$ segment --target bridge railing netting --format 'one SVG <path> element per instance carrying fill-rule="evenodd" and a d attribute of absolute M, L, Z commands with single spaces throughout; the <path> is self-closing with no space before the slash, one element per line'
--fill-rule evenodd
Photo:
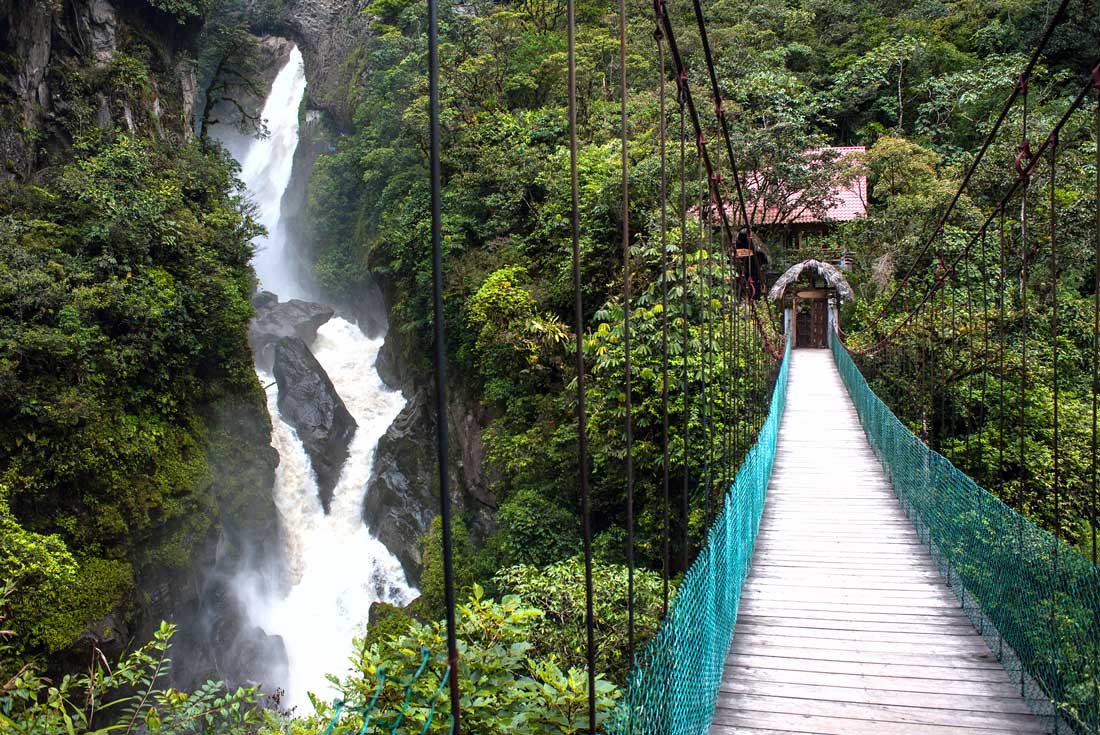
<path fill-rule="evenodd" d="M 610 735 L 703 735 L 709 729 L 722 677 L 724 662 L 733 637 L 742 587 L 747 578 L 775 456 L 779 425 L 786 399 L 790 352 L 789 345 L 774 384 L 769 412 L 753 446 L 748 451 L 731 487 L 727 490 L 722 509 L 709 530 L 705 544 L 683 578 L 655 637 L 637 654 L 624 696 L 603 729 Z"/>
<path fill-rule="evenodd" d="M 1089 560 L 1003 503 L 911 433 L 871 389 L 841 341 L 830 334 L 833 354 L 872 447 L 890 478 L 898 498 L 960 604 L 1033 709 L 1056 732 L 1100 733 L 1098 711 L 1100 666 L 1100 576 Z"/>

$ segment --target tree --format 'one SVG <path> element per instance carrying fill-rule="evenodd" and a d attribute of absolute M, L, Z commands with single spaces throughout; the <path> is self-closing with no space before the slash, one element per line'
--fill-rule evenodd
<path fill-rule="evenodd" d="M 235 10 L 230 0 L 213 12 L 199 39 L 200 52 L 197 65 L 200 87 L 203 91 L 203 104 L 195 122 L 201 139 L 207 141 L 211 126 L 219 124 L 231 125 L 244 135 L 266 136 L 266 127 L 259 108 L 266 94 L 262 81 L 262 60 L 258 39 L 250 33 L 240 12 Z"/>

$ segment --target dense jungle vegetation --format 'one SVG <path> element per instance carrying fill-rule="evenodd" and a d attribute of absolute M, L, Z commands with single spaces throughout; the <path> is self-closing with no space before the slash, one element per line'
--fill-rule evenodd
<path fill-rule="evenodd" d="M 238 167 L 224 152 L 192 138 L 176 87 L 169 39 L 134 26 L 107 62 L 74 54 L 50 71 L 50 82 L 63 98 L 46 127 L 34 129 L 14 96 L 3 98 L 3 136 L 24 135 L 33 165 L 8 160 L 0 188 L 0 576 L 16 585 L 9 601 L 17 632 L 14 651 L 55 655 L 69 647 L 91 623 L 132 604 L 138 575 L 186 569 L 221 512 L 243 511 L 270 477 L 269 425 L 246 338 L 253 284 L 251 239 L 259 232 L 236 176 Z M 190 3 L 157 4 L 170 35 L 218 34 L 215 22 L 201 32 L 195 22 L 204 10 Z M 256 450 L 226 473 L 227 454 L 242 441 Z M 0 81 L 7 83 L 17 60 L 0 57 Z"/>
<path fill-rule="evenodd" d="M 287 715 L 256 690 L 179 692 L 164 683 L 170 626 L 119 664 L 46 681 L 50 658 L 132 592 L 135 567 L 182 562 L 188 541 L 204 533 L 214 494 L 210 448 L 225 440 L 207 414 L 222 399 L 254 404 L 258 390 L 247 345 L 250 239 L 256 231 L 230 159 L 210 140 L 163 140 L 142 122 L 159 69 L 157 48 L 136 35 L 108 67 L 67 69 L 68 140 L 42 175 L 0 184 L 0 577 L 10 580 L 0 672 L 0 724 L 20 733 L 97 732 L 118 721 L 157 732 L 323 732 L 332 706 Z M 473 732 L 576 733 L 586 720 L 573 375 L 564 1 L 443 3 L 444 216 L 451 376 L 491 410 L 486 442 L 499 528 L 474 540 L 460 522 L 457 542 L 465 720 Z M 1050 4 L 1036 0 L 716 0 L 705 8 L 740 168 L 778 173 L 790 191 L 807 191 L 811 210 L 828 203 L 822 185 L 841 165 L 799 166 L 798 153 L 821 145 L 865 145 L 871 215 L 789 253 L 782 248 L 782 221 L 761 230 L 775 272 L 803 257 L 847 251 L 859 301 L 842 316 L 852 344 L 871 344 L 904 318 L 905 297 L 875 320 L 902 273 L 915 264 L 914 289 L 934 278 L 936 258 L 956 253 L 1007 182 L 1018 139 L 1000 137 L 934 252 L 916 258 L 1047 20 Z M 706 331 L 709 317 L 727 297 L 715 236 L 669 212 L 670 270 L 659 269 L 659 85 L 650 2 L 630 2 L 629 105 L 633 282 L 635 463 L 637 477 L 640 635 L 652 635 L 661 609 L 661 285 L 668 279 L 672 361 L 689 360 L 688 399 L 673 383 L 671 464 L 691 474 L 690 540 L 697 545 L 706 522 L 707 495 L 746 448 L 766 407 L 774 365 L 745 343 L 760 340 L 744 311 L 717 333 Z M 1001 266 L 994 240 L 935 304 L 938 316 L 903 327 L 891 358 L 866 362 L 873 384 L 917 432 L 1015 508 L 1051 529 L 1051 355 L 1048 332 L 1051 284 L 1040 225 L 1024 244 L 1010 216 L 1006 248 L 1017 274 L 1020 247 L 1028 248 L 1030 275 L 1002 297 L 982 287 Z M 309 185 L 309 246 L 316 278 L 333 297 L 353 297 L 373 273 L 392 299 L 391 327 L 407 344 L 404 355 L 426 377 L 431 317 L 424 6 L 407 0 L 377 0 L 366 9 L 372 31 L 342 63 L 355 71 L 346 101 L 353 117 L 332 151 L 321 156 Z M 625 679 L 622 334 L 617 16 L 613 3 L 578 2 L 580 166 L 590 428 L 600 622 L 600 708 L 606 713 Z M 1090 103 L 1062 137 L 1057 196 L 1065 229 L 1059 283 L 1065 498 L 1060 533 L 1087 553 L 1091 342 L 1093 132 Z M 438 526 L 425 539 L 424 596 L 408 610 L 384 610 L 352 653 L 355 672 L 338 684 L 350 702 L 368 700 L 386 669 L 381 703 L 397 710 L 425 646 L 434 676 L 443 668 Z M 1096 60 L 1097 16 L 1086 1 L 1076 2 L 1031 85 L 1031 126 L 1043 136 Z M 151 1 L 195 30 L 219 22 L 223 49 L 241 52 L 239 19 L 203 3 Z M 695 89 L 707 80 L 689 3 L 669 5 Z M 140 115 L 136 133 L 119 123 L 98 128 L 86 100 L 102 92 Z M 407 721 L 418 731 L 433 709 L 439 678 L 417 678 Z M 704 362 L 713 375 L 735 375 L 716 388 L 711 448 L 701 401 Z M 678 113 L 668 81 L 670 192 L 678 196 Z M 1026 292 L 1032 326 L 990 315 L 1002 300 L 1012 315 Z M 685 166 L 692 202 L 699 200 L 698 162 L 689 145 Z M 982 336 L 1007 326 L 1004 368 Z M 1027 389 L 1024 453 L 1019 453 L 1018 395 Z M 1030 204 L 1035 223 L 1044 222 L 1045 198 L 1036 194 Z M 935 353 L 940 380 L 919 380 Z"/>

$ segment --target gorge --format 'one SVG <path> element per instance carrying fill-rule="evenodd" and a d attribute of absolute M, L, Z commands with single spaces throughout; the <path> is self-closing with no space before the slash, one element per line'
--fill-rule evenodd
<path fill-rule="evenodd" d="M 267 633 L 280 638 L 287 652 L 286 680 L 263 679 L 273 672 L 256 672 L 256 678 L 286 689 L 289 706 L 307 707 L 309 691 L 327 697 L 327 673 L 342 673 L 353 634 L 361 633 L 366 610 L 376 601 L 405 605 L 416 595 L 398 561 L 363 523 L 364 499 L 376 445 L 405 404 L 400 393 L 385 387 L 375 368 L 383 337 L 369 338 L 354 322 L 329 310 L 321 324 L 312 326 L 312 345 L 299 340 L 300 349 L 316 358 L 315 366 L 351 422 L 351 438 L 339 458 L 333 485 L 323 494 L 318 486 L 318 456 L 308 453 L 296 429 L 282 418 L 283 383 L 275 387 L 271 367 L 258 369 L 261 383 L 266 386 L 273 428 L 272 441 L 281 458 L 272 492 L 278 510 L 285 565 L 276 560 L 259 560 L 260 574 L 253 568 L 242 572 L 236 589 L 251 619 Z M 226 142 L 242 161 L 242 177 L 268 234 L 257 239 L 254 263 L 260 287 L 283 299 L 310 299 L 317 291 L 295 271 L 295 260 L 282 212 L 298 141 L 299 111 L 306 88 L 304 60 L 295 45 L 272 85 L 261 113 L 270 133 L 263 139 L 242 141 L 227 135 Z M 276 343 L 273 364 L 278 374 L 286 336 Z"/>

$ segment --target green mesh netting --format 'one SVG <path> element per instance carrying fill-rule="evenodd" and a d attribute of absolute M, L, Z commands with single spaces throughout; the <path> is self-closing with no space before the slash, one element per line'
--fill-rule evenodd
<path fill-rule="evenodd" d="M 1066 544 L 1011 509 L 907 430 L 871 389 L 839 339 L 831 339 L 832 352 L 869 440 L 893 484 L 897 496 L 959 602 L 1020 689 L 1021 694 L 1054 732 L 1100 733 L 1098 710 L 1100 682 L 1100 576 L 1096 567 Z"/>
<path fill-rule="evenodd" d="M 769 413 L 753 447 L 749 450 L 724 500 L 723 508 L 708 533 L 706 543 L 684 577 L 657 633 L 636 657 L 624 696 L 606 725 L 606 733 L 701 735 L 709 729 L 723 670 L 723 666 L 733 635 L 743 583 L 747 577 L 775 455 L 779 424 L 785 403 L 790 349 L 788 349 L 774 386 Z"/>

